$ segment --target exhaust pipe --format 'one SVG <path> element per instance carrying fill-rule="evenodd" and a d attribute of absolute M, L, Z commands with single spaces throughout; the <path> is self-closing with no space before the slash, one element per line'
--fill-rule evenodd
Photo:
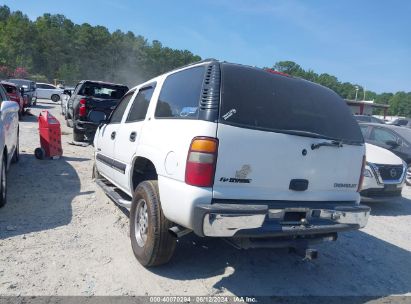
<path fill-rule="evenodd" d="M 183 236 L 192 232 L 192 230 L 190 229 L 179 226 L 174 226 L 169 229 L 169 231 L 174 237 L 179 238 Z"/>

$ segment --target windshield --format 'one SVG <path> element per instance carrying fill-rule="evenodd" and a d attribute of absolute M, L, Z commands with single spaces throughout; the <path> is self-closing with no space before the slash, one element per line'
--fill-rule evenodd
<path fill-rule="evenodd" d="M 260 69 L 231 64 L 222 64 L 222 101 L 220 115 L 220 122 L 225 124 L 254 129 L 294 134 L 304 136 L 319 137 L 342 140 L 348 143 L 363 143 L 363 138 L 359 127 L 347 105 L 337 94 L 330 90 L 310 82 L 271 73 Z"/>
<path fill-rule="evenodd" d="M 128 91 L 128 87 L 124 86 L 120 86 L 105 84 L 90 83 L 86 83 L 83 87 L 79 93 L 79 95 L 90 96 L 95 98 L 110 99 L 119 99 Z"/>

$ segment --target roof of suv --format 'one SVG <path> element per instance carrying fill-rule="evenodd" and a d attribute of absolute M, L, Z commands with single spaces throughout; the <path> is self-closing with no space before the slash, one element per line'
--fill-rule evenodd
<path fill-rule="evenodd" d="M 127 87 L 127 85 L 114 83 L 104 81 L 92 80 L 82 80 L 78 83 L 83 83 L 87 82 L 99 84 L 104 84 L 114 86 L 120 86 Z"/>

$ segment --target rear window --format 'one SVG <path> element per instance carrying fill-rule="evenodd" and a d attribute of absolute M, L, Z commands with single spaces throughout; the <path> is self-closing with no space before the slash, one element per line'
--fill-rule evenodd
<path fill-rule="evenodd" d="M 198 110 L 202 85 L 205 71 L 205 66 L 200 66 L 191 68 L 169 75 L 166 79 L 162 87 L 155 113 L 155 118 L 166 118 L 189 119 L 196 119 L 198 116 Z"/>
<path fill-rule="evenodd" d="M 88 96 L 96 98 L 107 99 L 121 99 L 128 90 L 128 87 L 124 86 L 118 86 L 106 84 L 94 83 L 85 83 L 81 89 L 79 93 L 79 95 Z"/>
<path fill-rule="evenodd" d="M 342 98 L 332 91 L 310 82 L 271 73 L 260 69 L 231 64 L 222 64 L 222 98 L 220 116 L 220 123 L 247 128 L 292 134 L 340 140 L 351 143 L 363 143 L 362 133 L 350 110 Z"/>

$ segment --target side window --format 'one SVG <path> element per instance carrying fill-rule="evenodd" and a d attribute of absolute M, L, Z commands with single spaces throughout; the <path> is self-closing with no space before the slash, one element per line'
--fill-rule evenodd
<path fill-rule="evenodd" d="M 364 138 L 368 137 L 367 136 L 367 132 L 368 128 L 367 126 L 360 126 L 360 128 Z"/>
<path fill-rule="evenodd" d="M 72 96 L 77 95 L 82 85 L 81 84 L 77 84 L 72 94 Z"/>
<path fill-rule="evenodd" d="M 130 100 L 134 93 L 134 91 L 133 91 L 124 96 L 119 102 L 119 103 L 115 109 L 114 110 L 111 116 L 110 123 L 120 123 L 122 119 L 124 113 Z"/>
<path fill-rule="evenodd" d="M 371 139 L 383 144 L 386 144 L 387 141 L 392 141 L 396 142 L 397 141 L 397 137 L 391 132 L 380 128 L 374 128 L 371 134 Z"/>
<path fill-rule="evenodd" d="M 147 87 L 140 89 L 132 105 L 127 118 L 126 122 L 133 122 L 140 121 L 145 119 L 149 104 L 155 88 L 155 86 L 149 86 L 151 87 Z"/>
<path fill-rule="evenodd" d="M 44 85 L 43 87 L 46 89 L 55 89 L 57 88 L 51 85 Z"/>
<path fill-rule="evenodd" d="M 166 79 L 162 87 L 155 113 L 155 117 L 162 118 L 171 118 L 190 119 L 197 117 L 201 91 L 205 70 L 205 66 L 201 66 L 197 67 L 191 68 L 169 75 Z"/>
<path fill-rule="evenodd" d="M 46 87 L 42 84 L 37 84 L 37 88 L 43 89 Z"/>

